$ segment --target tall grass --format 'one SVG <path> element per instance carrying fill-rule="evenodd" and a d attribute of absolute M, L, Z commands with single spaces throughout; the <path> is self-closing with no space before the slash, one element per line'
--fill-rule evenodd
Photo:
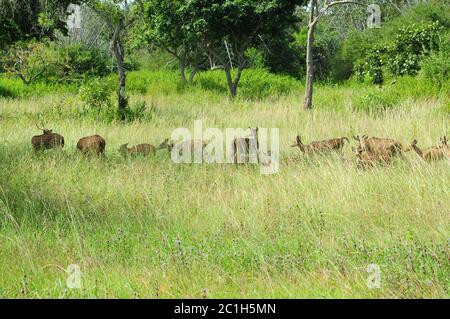
<path fill-rule="evenodd" d="M 362 171 L 356 169 L 350 146 L 345 146 L 343 156 L 306 157 L 290 146 L 298 132 L 305 141 L 365 133 L 377 136 L 390 136 L 408 144 L 416 137 L 423 146 L 435 144 L 440 136 L 449 133 L 448 114 L 436 111 L 444 108 L 446 99 L 435 97 L 420 99 L 406 98 L 395 102 L 393 107 L 374 116 L 369 112 L 355 112 L 352 101 L 371 90 L 363 86 L 318 86 L 316 90 L 316 109 L 307 113 L 301 109 L 302 89 L 273 98 L 229 100 L 227 94 L 201 89 L 181 89 L 155 90 L 155 83 L 165 83 L 168 73 L 155 74 L 163 79 L 143 85 L 149 89 L 133 89 L 132 101 L 142 100 L 154 106 L 152 117 L 125 124 L 92 121 L 73 112 L 80 102 L 75 95 L 49 95 L 18 100 L 0 99 L 0 297 L 188 297 L 199 298 L 206 287 L 208 297 L 440 297 L 447 298 L 449 293 L 448 238 L 450 227 L 449 163 L 424 164 L 413 152 L 389 166 Z M 222 128 L 255 126 L 280 128 L 281 162 L 280 173 L 264 177 L 254 166 L 173 164 L 165 151 L 159 151 L 155 157 L 128 159 L 119 156 L 118 147 L 123 143 L 159 143 L 177 127 L 192 127 L 195 119 L 203 119 L 205 126 Z M 65 150 L 33 154 L 29 139 L 38 132 L 34 125 L 36 118 L 42 119 L 47 126 L 64 135 L 66 142 Z M 104 159 L 82 157 L 74 151 L 77 139 L 90 134 L 100 134 L 107 140 L 107 151 Z M 82 289 L 67 289 L 65 268 L 70 264 L 78 264 L 82 272 Z M 367 288 L 367 265 L 377 263 L 381 269 L 381 289 Z M 130 87 L 139 82 L 139 72 L 130 77 Z"/>

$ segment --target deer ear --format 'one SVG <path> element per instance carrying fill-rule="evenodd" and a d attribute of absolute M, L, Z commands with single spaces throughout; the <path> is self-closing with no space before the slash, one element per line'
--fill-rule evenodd
<path fill-rule="evenodd" d="M 359 141 L 359 136 L 357 135 L 358 136 L 353 136 L 353 140 L 354 139 L 357 141 Z"/>

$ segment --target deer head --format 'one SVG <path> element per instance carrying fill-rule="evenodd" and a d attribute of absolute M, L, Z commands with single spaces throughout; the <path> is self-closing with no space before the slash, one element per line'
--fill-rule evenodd
<path fill-rule="evenodd" d="M 128 152 L 128 144 L 130 143 L 124 143 L 126 144 L 122 144 L 120 147 L 120 152 L 123 154 Z"/>
<path fill-rule="evenodd" d="M 173 143 L 169 143 L 169 139 L 167 138 L 156 148 L 159 149 L 168 149 L 166 150 L 171 151 L 174 145 Z"/>
<path fill-rule="evenodd" d="M 291 147 L 299 147 L 302 152 L 306 151 L 305 150 L 305 147 L 301 140 L 301 138 L 298 134 L 296 138 L 295 144 L 291 145 Z"/>
<path fill-rule="evenodd" d="M 41 127 L 35 122 L 36 127 L 40 130 L 42 130 L 44 135 L 51 134 L 52 132 L 52 130 L 44 128 L 45 127 Z"/>

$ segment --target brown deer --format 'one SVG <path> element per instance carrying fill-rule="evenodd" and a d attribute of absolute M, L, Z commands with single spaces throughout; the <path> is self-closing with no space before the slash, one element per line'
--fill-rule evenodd
<path fill-rule="evenodd" d="M 48 129 L 39 127 L 36 123 L 37 128 L 43 131 L 43 134 L 34 136 L 32 137 L 31 142 L 34 150 L 38 151 L 39 150 L 50 149 L 58 147 L 64 147 L 64 138 L 62 135 L 55 133 Z"/>
<path fill-rule="evenodd" d="M 162 149 L 166 149 L 170 152 L 174 145 L 173 143 L 169 143 L 169 139 L 167 138 L 162 142 L 161 142 L 159 146 L 155 149 L 159 150 Z"/>
<path fill-rule="evenodd" d="M 291 147 L 298 147 L 302 152 L 306 154 L 315 153 L 319 153 L 333 151 L 339 151 L 343 148 L 345 139 L 349 143 L 349 139 L 346 137 L 336 138 L 318 141 L 314 141 L 306 145 L 301 141 L 301 138 L 298 134 L 296 138 L 295 144 L 291 145 Z"/>
<path fill-rule="evenodd" d="M 440 147 L 442 147 L 446 149 L 447 149 L 447 151 L 449 150 L 446 136 L 442 136 L 444 137 L 440 137 Z"/>
<path fill-rule="evenodd" d="M 195 152 L 200 151 L 202 152 L 198 155 L 201 157 L 203 156 L 203 151 L 205 147 L 209 144 L 209 141 L 200 139 L 193 139 L 189 140 L 181 141 L 177 143 L 169 142 L 169 139 L 165 139 L 156 149 L 156 150 L 163 149 L 167 149 L 170 154 L 175 147 L 178 151 L 180 156 L 181 155 L 182 155 L 183 150 L 188 149 L 190 149 L 191 155 L 194 156 Z"/>
<path fill-rule="evenodd" d="M 417 141 L 415 138 L 411 144 L 411 148 L 415 150 L 416 153 L 424 160 L 428 162 L 434 162 L 432 161 L 442 160 L 449 157 L 448 147 L 444 144 L 437 146 L 431 147 L 424 150 L 421 150 L 417 145 Z M 446 144 L 446 139 L 445 142 Z"/>
<path fill-rule="evenodd" d="M 98 135 L 94 135 L 92 136 L 84 137 L 79 140 L 77 144 L 77 149 L 82 152 L 80 153 L 86 154 L 90 154 L 103 155 L 105 150 L 106 144 L 106 142 L 104 138 Z"/>
<path fill-rule="evenodd" d="M 358 135 L 353 138 L 359 142 L 359 147 L 362 151 L 366 151 L 369 154 L 375 156 L 385 157 L 387 152 L 390 156 L 402 155 L 403 147 L 401 143 L 393 139 L 372 137 L 370 138 L 366 135 L 360 136 Z"/>
<path fill-rule="evenodd" d="M 361 147 L 356 148 L 352 147 L 352 151 L 356 154 L 356 164 L 358 168 L 363 169 L 374 167 L 378 164 L 389 164 L 391 160 L 391 156 L 386 152 L 383 153 L 383 155 L 377 154 L 379 155 L 374 155 L 364 152 Z"/>
<path fill-rule="evenodd" d="M 258 127 L 254 128 L 249 127 L 250 131 L 250 137 L 238 137 L 233 139 L 232 144 L 232 155 L 233 163 L 237 164 L 240 163 L 244 163 L 249 160 L 250 155 L 253 153 L 256 157 L 258 157 L 259 147 L 258 134 Z M 257 162 L 259 158 L 256 158 Z"/>
<path fill-rule="evenodd" d="M 135 156 L 136 155 L 153 155 L 156 153 L 156 149 L 153 145 L 149 144 L 139 144 L 128 148 L 128 143 L 121 145 L 119 149 L 120 153 L 124 156 L 129 155 Z"/>

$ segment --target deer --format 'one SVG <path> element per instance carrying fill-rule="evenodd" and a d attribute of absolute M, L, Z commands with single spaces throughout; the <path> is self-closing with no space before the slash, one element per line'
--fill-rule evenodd
<path fill-rule="evenodd" d="M 83 154 L 95 154 L 99 156 L 104 154 L 105 149 L 106 145 L 106 142 L 104 138 L 98 135 L 92 135 L 94 136 L 89 136 L 81 138 L 78 142 L 76 148 Z"/>
<path fill-rule="evenodd" d="M 249 127 L 250 131 L 250 137 L 237 137 L 233 139 L 232 144 L 232 157 L 234 164 L 243 163 L 248 160 L 251 154 L 256 154 L 257 160 L 258 160 L 259 145 L 258 136 L 258 127 L 254 128 Z"/>
<path fill-rule="evenodd" d="M 387 152 L 388 154 L 393 156 L 402 155 L 403 145 L 396 140 L 388 138 L 384 138 L 372 137 L 370 138 L 366 135 L 361 136 L 357 135 L 352 138 L 359 142 L 359 147 L 362 151 L 366 151 L 369 154 L 375 156 L 385 157 Z"/>
<path fill-rule="evenodd" d="M 199 151 L 199 149 L 202 153 L 200 154 L 202 157 L 204 148 L 209 144 L 209 141 L 201 139 L 193 139 L 181 141 L 177 143 L 171 142 L 169 142 L 169 139 L 165 139 L 156 149 L 157 150 L 162 149 L 166 149 L 170 154 L 174 148 L 178 149 L 179 152 L 181 152 L 185 149 L 189 149 L 191 150 L 191 154 L 196 154 L 195 152 Z"/>
<path fill-rule="evenodd" d="M 55 133 L 54 134 L 52 130 L 39 127 L 35 122 L 35 124 L 38 129 L 43 131 L 43 134 L 34 136 L 32 137 L 31 141 L 33 148 L 35 151 L 47 149 L 50 149 L 58 147 L 64 147 L 64 142 L 65 144 L 64 138 L 62 135 Z"/>
<path fill-rule="evenodd" d="M 411 148 L 419 155 L 419 157 L 428 162 L 433 162 L 438 160 L 442 160 L 450 157 L 448 147 L 446 143 L 447 142 L 445 136 L 443 141 L 441 137 L 441 145 L 437 146 L 430 147 L 424 150 L 420 149 L 417 145 L 418 141 L 414 139 L 411 144 Z"/>
<path fill-rule="evenodd" d="M 360 147 L 356 148 L 352 147 L 352 151 L 356 154 L 356 162 L 357 168 L 363 169 L 376 167 L 375 166 L 378 164 L 389 164 L 391 160 L 391 155 L 387 152 L 382 153 L 382 155 L 378 154 L 378 155 L 369 154 L 369 153 L 362 151 L 364 150 Z"/>
<path fill-rule="evenodd" d="M 440 147 L 442 147 L 447 150 L 448 153 L 449 150 L 448 146 L 447 141 L 448 143 L 446 136 L 442 136 L 444 137 L 440 137 Z"/>
<path fill-rule="evenodd" d="M 121 145 L 119 149 L 120 153 L 124 156 L 129 155 L 135 156 L 136 155 L 153 155 L 156 153 L 156 149 L 153 145 L 149 144 L 139 144 L 128 148 L 128 143 Z"/>
<path fill-rule="evenodd" d="M 304 154 L 319 153 L 333 151 L 339 151 L 343 148 L 345 139 L 349 143 L 349 138 L 345 137 L 329 139 L 318 141 L 314 141 L 309 144 L 305 145 L 302 141 L 300 135 L 297 135 L 295 143 L 290 147 L 298 147 Z"/>

